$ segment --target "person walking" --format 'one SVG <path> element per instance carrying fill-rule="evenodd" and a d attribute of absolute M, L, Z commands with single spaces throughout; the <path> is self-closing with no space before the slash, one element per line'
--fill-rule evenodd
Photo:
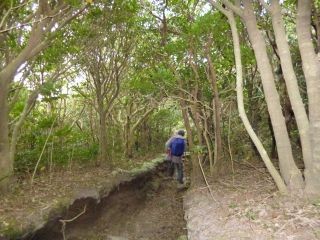
<path fill-rule="evenodd" d="M 166 173 L 168 177 L 172 177 L 174 173 L 174 166 L 172 162 L 172 158 L 171 151 L 169 147 L 169 145 L 167 145 L 168 141 L 172 138 L 170 138 L 165 145 L 166 147 L 166 155 L 165 159 L 166 171 L 168 173 Z"/>
<path fill-rule="evenodd" d="M 186 142 L 184 137 L 185 133 L 185 131 L 184 130 L 180 130 L 166 142 L 166 149 L 170 149 L 171 157 L 171 161 L 177 173 L 177 180 L 180 184 L 184 184 L 183 177 L 183 162 L 182 157 L 185 151 L 186 147 Z"/>

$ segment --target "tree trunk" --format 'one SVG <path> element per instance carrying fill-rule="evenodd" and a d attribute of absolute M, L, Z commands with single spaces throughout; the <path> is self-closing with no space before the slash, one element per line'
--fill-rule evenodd
<path fill-rule="evenodd" d="M 293 66 L 291 57 L 290 50 L 286 36 L 284 25 L 281 14 L 281 8 L 279 4 L 278 0 L 272 0 L 270 11 L 272 15 L 272 22 L 275 35 L 275 39 L 277 44 L 283 75 L 286 85 L 288 94 L 290 101 L 295 117 L 299 132 L 302 148 L 303 158 L 305 163 L 306 171 L 308 172 L 310 168 L 310 162 L 312 161 L 312 157 L 311 144 L 309 130 L 309 121 L 307 115 L 299 90 L 298 82 L 295 74 Z"/>
<path fill-rule="evenodd" d="M 0 73 L 0 170 L 1 168 L 0 175 L 0 192 L 4 192 L 8 190 L 9 180 L 13 173 L 13 163 L 10 158 L 9 140 L 8 117 L 8 101 L 7 103 L 8 95 L 8 90 L 7 78 L 6 74 Z"/>
<path fill-rule="evenodd" d="M 303 188 L 303 182 L 302 175 L 295 163 L 292 152 L 291 145 L 284 118 L 282 112 L 278 93 L 276 88 L 271 65 L 267 53 L 265 42 L 260 31 L 259 30 L 250 0 L 244 0 L 244 13 L 243 17 L 245 25 L 246 25 L 249 37 L 251 43 L 256 57 L 258 68 L 259 69 L 263 86 L 266 100 L 277 144 L 277 148 L 279 157 L 280 171 L 288 187 L 293 190 Z"/>
<path fill-rule="evenodd" d="M 127 121 L 126 133 L 125 147 L 126 147 L 125 151 L 125 155 L 130 158 L 134 157 L 133 156 L 133 146 L 135 133 L 137 129 L 155 109 L 155 106 L 152 106 L 151 108 L 144 112 L 144 114 L 139 118 L 137 120 L 131 127 L 131 121 L 130 116 L 127 116 Z M 131 106 L 129 114 L 131 115 Z"/>
<path fill-rule="evenodd" d="M 187 149 L 190 153 L 191 163 L 192 167 L 191 172 L 191 188 L 196 188 L 202 185 L 203 181 L 202 178 L 201 171 L 197 157 L 197 156 L 193 151 L 194 146 L 193 137 L 191 126 L 188 115 L 187 107 L 184 101 L 182 100 L 181 99 L 180 104 L 183 118 L 185 127 L 186 127 L 188 145 L 188 149 Z"/>
<path fill-rule="evenodd" d="M 268 120 L 268 127 L 270 131 L 271 137 L 271 149 L 270 153 L 271 159 L 276 159 L 278 158 L 277 149 L 276 141 L 273 129 L 271 119 L 269 115 Z"/>
<path fill-rule="evenodd" d="M 192 100 L 192 104 L 190 108 L 193 117 L 192 119 L 196 127 L 198 139 L 198 143 L 201 147 L 203 144 L 203 130 L 201 125 L 200 110 L 199 104 L 198 101 L 199 87 L 199 83 L 200 79 L 197 66 L 195 63 L 196 59 L 194 50 L 192 49 L 190 50 L 190 54 L 192 57 L 193 58 L 189 60 L 192 69 L 195 75 L 195 84 L 194 89 L 191 90 Z"/>
<path fill-rule="evenodd" d="M 127 116 L 124 128 L 124 139 L 125 155 L 126 157 L 131 158 L 132 156 L 132 150 L 130 146 L 131 145 L 130 141 L 131 123 L 131 119 L 129 115 L 131 115 L 131 104 L 129 110 L 130 111 Z"/>
<path fill-rule="evenodd" d="M 228 12 L 221 8 L 219 9 L 228 17 L 229 23 L 231 27 L 234 46 L 234 52 L 236 64 L 237 74 L 236 79 L 237 77 L 237 99 L 239 114 L 249 135 L 254 143 L 261 156 L 262 159 L 275 182 L 280 192 L 285 193 L 287 192 L 287 188 L 285 184 L 277 170 L 276 170 L 267 154 L 267 153 L 258 137 L 257 136 L 251 126 L 244 109 L 242 78 L 242 65 L 241 60 L 240 45 L 238 33 L 236 23 L 234 16 L 232 12 Z"/>
<path fill-rule="evenodd" d="M 311 0 L 299 0 L 298 3 L 297 28 L 297 32 L 299 48 L 302 60 L 303 71 L 306 79 L 308 97 L 309 107 L 310 134 L 312 153 L 312 160 L 308 167 L 308 162 L 306 162 L 305 178 L 306 186 L 305 191 L 311 195 L 320 195 L 320 145 L 320 107 L 319 109 L 320 101 L 320 86 L 319 82 L 320 78 L 320 65 L 319 60 L 314 50 L 311 34 Z"/>
<path fill-rule="evenodd" d="M 9 186 L 10 179 L 13 174 L 14 167 L 13 165 L 14 163 L 10 157 L 9 129 L 9 111 L 8 96 L 10 83 L 13 81 L 14 75 L 17 69 L 22 63 L 22 58 L 25 54 L 20 54 L 21 56 L 15 59 L 0 72 L 0 170 L 1 168 L 0 175 L 0 192 L 3 192 L 7 190 Z"/>
<path fill-rule="evenodd" d="M 315 27 L 316 33 L 317 52 L 319 55 L 320 51 L 320 14 L 319 10 L 316 5 L 316 1 L 313 1 L 313 23 Z"/>
<path fill-rule="evenodd" d="M 130 135 L 127 141 L 125 154 L 127 158 L 133 158 L 133 147 L 134 139 L 134 135 Z"/>
<path fill-rule="evenodd" d="M 217 79 L 215 70 L 209 51 L 208 46 L 206 47 L 207 55 L 206 57 L 208 62 L 209 74 L 208 74 L 211 85 L 214 97 L 214 110 L 215 108 L 214 114 L 215 140 L 214 161 L 214 168 L 211 173 L 219 174 L 223 169 L 222 147 L 221 126 L 221 101 L 220 101 L 218 89 L 217 84 Z"/>
<path fill-rule="evenodd" d="M 214 149 L 212 149 L 212 142 L 209 135 L 208 120 L 208 118 L 205 109 L 202 109 L 203 121 L 203 126 L 204 128 L 203 135 L 208 151 L 209 160 L 210 168 L 210 172 L 213 176 L 215 168 L 214 167 L 214 162 L 215 164 L 214 157 L 216 156 L 214 151 L 216 150 Z M 214 146 L 216 147 L 216 140 Z"/>
<path fill-rule="evenodd" d="M 253 131 L 258 132 L 259 128 L 259 123 L 261 119 L 260 108 L 261 106 L 257 102 L 257 100 L 253 97 L 255 93 L 256 85 L 255 87 L 256 77 L 257 68 L 255 65 L 255 68 L 247 71 L 245 71 L 245 75 L 251 75 L 249 79 L 249 76 L 245 84 L 245 89 L 247 89 L 247 96 L 248 114 L 247 114 L 249 122 L 250 122 L 252 127 Z M 255 154 L 255 155 L 259 156 L 259 153 L 255 145 L 251 139 L 250 137 L 250 142 L 252 149 Z M 260 87 L 260 84 L 258 84 L 258 87 Z"/>
<path fill-rule="evenodd" d="M 98 165 L 103 161 L 104 162 L 106 162 L 107 158 L 107 147 L 106 128 L 106 117 L 103 110 L 101 111 L 99 111 L 99 116 L 100 120 L 99 123 L 99 130 L 100 128 L 99 135 L 99 158 L 97 162 L 97 166 Z M 110 165 L 112 164 L 110 163 L 109 163 Z"/>
<path fill-rule="evenodd" d="M 192 119 L 194 123 L 194 125 L 196 129 L 198 141 L 198 145 L 203 146 L 203 139 L 202 135 L 203 129 L 202 129 L 200 116 L 199 109 L 200 111 L 197 101 L 197 97 L 194 97 L 193 100 L 193 102 L 190 108 L 190 110 L 192 114 L 193 118 Z"/>
<path fill-rule="evenodd" d="M 186 103 L 183 99 L 184 99 L 183 92 L 179 92 L 179 95 L 181 99 L 180 102 L 181 109 L 185 127 L 186 127 L 188 144 L 188 149 L 187 149 L 190 153 L 191 163 L 192 167 L 191 174 L 191 188 L 196 188 L 202 185 L 203 181 L 200 166 L 198 161 L 197 156 L 193 151 L 194 145 L 194 138 L 192 132 L 191 124 L 190 123 L 188 111 L 188 107 Z M 183 84 L 181 78 L 179 77 L 179 73 L 176 72 L 176 69 L 174 69 L 176 75 L 178 79 L 177 79 L 179 87 L 182 88 Z"/>
<path fill-rule="evenodd" d="M 10 158 L 9 127 L 8 119 L 9 115 L 8 93 L 10 84 L 13 80 L 14 75 L 16 71 L 19 67 L 24 61 L 27 56 L 27 48 L 25 48 L 19 55 L 4 68 L 0 72 L 0 170 L 1 168 L 0 175 L 0 191 L 4 192 L 8 189 L 11 176 L 13 175 L 13 159 Z"/>
<path fill-rule="evenodd" d="M 10 148 L 10 159 L 13 163 L 15 157 L 16 147 L 18 140 L 19 135 L 19 131 L 24 122 L 24 121 L 34 106 L 35 103 L 39 93 L 39 89 L 35 89 L 30 95 L 19 118 L 19 119 L 15 125 L 14 126 L 12 133 Z"/>

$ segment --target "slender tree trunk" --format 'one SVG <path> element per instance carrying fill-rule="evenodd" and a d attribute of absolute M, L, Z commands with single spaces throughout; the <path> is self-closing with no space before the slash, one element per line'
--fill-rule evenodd
<path fill-rule="evenodd" d="M 203 120 L 203 124 L 204 128 L 203 135 L 208 151 L 209 160 L 210 168 L 210 173 L 213 174 L 214 174 L 214 169 L 215 171 L 214 164 L 215 162 L 214 159 L 215 156 L 216 158 L 215 149 L 212 149 L 212 143 L 209 134 L 208 123 L 208 119 L 207 115 L 205 111 L 205 109 L 202 109 Z M 215 147 L 216 148 L 216 140 L 214 145 Z"/>
<path fill-rule="evenodd" d="M 9 125 L 9 111 L 8 96 L 10 84 L 13 80 L 15 73 L 20 65 L 23 63 L 23 59 L 27 53 L 27 51 L 23 49 L 22 53 L 3 69 L 0 72 L 0 192 L 4 192 L 8 189 L 11 176 L 13 175 L 14 165 L 13 159 L 10 158 Z"/>
<path fill-rule="evenodd" d="M 103 110 L 101 111 L 99 111 L 99 119 L 100 117 L 99 126 L 99 158 L 97 164 L 98 165 L 103 161 L 104 163 L 107 159 L 107 146 L 106 129 L 106 117 Z M 109 163 L 110 165 L 112 164 L 110 163 Z"/>
<path fill-rule="evenodd" d="M 129 116 L 128 117 L 128 122 L 129 124 L 126 130 L 127 132 L 127 140 L 125 144 L 126 146 L 126 156 L 130 158 L 134 157 L 133 156 L 133 146 L 135 133 L 137 129 L 155 109 L 155 105 L 148 110 L 134 123 L 132 127 L 131 126 L 131 122 Z"/>
<path fill-rule="evenodd" d="M 195 53 L 192 48 L 190 51 L 190 55 L 192 56 L 192 59 L 190 59 L 190 64 L 193 71 L 195 75 L 195 85 L 194 89 L 191 90 L 192 98 L 192 104 L 190 108 L 193 118 L 192 118 L 196 127 L 198 139 L 198 143 L 199 145 L 203 145 L 203 130 L 201 125 L 200 108 L 198 101 L 199 87 L 199 83 L 200 79 L 198 71 L 197 66 L 195 63 L 196 60 Z"/>
<path fill-rule="evenodd" d="M 190 110 L 193 116 L 192 120 L 193 120 L 196 130 L 197 133 L 198 143 L 201 147 L 203 144 L 203 139 L 202 135 L 203 129 L 202 129 L 200 116 L 199 109 L 199 103 L 198 105 L 196 96 L 194 96 L 192 106 L 191 104 Z"/>
<path fill-rule="evenodd" d="M 28 54 L 28 46 L 11 62 L 4 68 L 0 72 L 0 191 L 5 192 L 8 188 L 11 176 L 13 175 L 13 159 L 10 158 L 9 127 L 8 116 L 9 118 L 9 110 L 8 95 L 10 84 L 13 80 L 15 73 L 19 67 L 24 61 Z"/>
<path fill-rule="evenodd" d="M 254 68 L 256 69 L 250 69 L 250 71 L 246 71 L 244 75 L 251 75 L 251 77 L 247 79 L 246 84 L 246 86 L 248 97 L 247 96 L 248 102 L 248 114 L 247 114 L 253 130 L 257 132 L 259 128 L 258 122 L 259 123 L 261 118 L 261 114 L 259 112 L 260 105 L 256 102 L 257 100 L 253 98 L 255 89 L 256 88 L 255 83 L 255 76 L 257 71 L 257 67 Z M 252 149 L 258 157 L 259 153 L 255 145 L 251 139 L 250 137 L 251 143 L 250 141 Z"/>
<path fill-rule="evenodd" d="M 194 137 L 192 131 L 190 120 L 189 121 L 188 107 L 186 103 L 183 99 L 184 97 L 182 92 L 181 91 L 179 95 L 181 99 L 180 104 L 183 118 L 185 127 L 186 127 L 188 144 L 188 149 L 190 153 L 192 169 L 191 172 L 191 188 L 196 188 L 200 186 L 203 182 L 202 175 L 197 156 L 193 151 L 194 145 Z M 179 73 L 175 72 L 178 79 L 177 79 L 180 89 L 181 87 L 182 89 L 183 85 L 181 78 L 179 77 Z M 175 68 L 174 71 L 176 71 Z"/>
<path fill-rule="evenodd" d="M 318 55 L 320 52 L 320 14 L 319 10 L 316 5 L 316 1 L 313 1 L 313 23 L 315 27 L 316 31 L 316 35 L 317 51 Z"/>
<path fill-rule="evenodd" d="M 277 146 L 275 137 L 270 116 L 268 118 L 268 126 L 270 131 L 271 137 L 271 148 L 270 155 L 272 159 L 274 159 L 278 158 L 277 150 Z"/>
<path fill-rule="evenodd" d="M 222 171 L 223 165 L 222 151 L 221 122 L 221 101 L 220 101 L 218 89 L 217 84 L 217 79 L 215 70 L 209 51 L 208 46 L 206 47 L 207 55 L 206 57 L 208 62 L 209 74 L 208 74 L 212 89 L 214 97 L 214 110 L 215 108 L 214 114 L 215 122 L 214 120 L 215 128 L 215 141 L 214 160 L 214 170 L 216 174 L 218 174 Z"/>
<path fill-rule="evenodd" d="M 130 135 L 127 142 L 126 153 L 125 152 L 126 157 L 131 158 L 133 158 L 133 149 L 134 139 L 134 135 Z"/>
<path fill-rule="evenodd" d="M 220 10 L 224 12 L 228 18 L 231 27 L 234 46 L 234 51 L 236 64 L 237 74 L 236 79 L 237 77 L 237 99 L 239 114 L 242 120 L 247 131 L 258 150 L 260 154 L 262 159 L 275 182 L 280 192 L 285 193 L 287 192 L 287 188 L 285 184 L 277 170 L 276 170 L 267 154 L 267 153 L 258 137 L 257 136 L 251 126 L 244 109 L 242 78 L 242 65 L 241 60 L 240 45 L 238 33 L 236 23 L 234 16 L 232 12 L 228 12 L 221 8 Z"/>
<path fill-rule="evenodd" d="M 13 173 L 13 163 L 10 158 L 9 140 L 8 117 L 8 101 L 7 103 L 8 96 L 8 92 L 9 88 L 7 82 L 8 75 L 0 73 L 0 192 L 4 192 L 8 190 L 9 180 Z"/>
<path fill-rule="evenodd" d="M 182 100 L 181 99 L 180 104 L 183 118 L 185 127 L 186 127 L 188 146 L 188 150 L 190 153 L 191 163 L 192 167 L 191 172 L 191 188 L 196 188 L 202 185 L 203 182 L 202 178 L 201 171 L 197 157 L 197 155 L 192 151 L 194 147 L 193 136 L 190 122 L 188 114 L 187 107 L 184 101 Z"/>
<path fill-rule="evenodd" d="M 125 156 L 129 158 L 133 157 L 132 156 L 132 152 L 130 145 L 131 145 L 130 141 L 132 140 L 130 140 L 131 136 L 130 138 L 131 126 L 131 119 L 129 115 L 127 115 L 127 119 L 126 120 L 124 132 L 125 136 L 124 142 L 125 144 Z"/>
<path fill-rule="evenodd" d="M 306 162 L 305 178 L 306 184 L 306 192 L 311 195 L 320 195 L 320 145 L 320 107 L 319 109 L 320 101 L 320 64 L 316 53 L 315 53 L 311 35 L 311 0 L 299 0 L 298 3 L 297 28 L 297 32 L 299 48 L 302 60 L 303 71 L 306 79 L 308 97 L 309 107 L 310 133 L 312 153 L 312 161 L 308 167 L 308 162 Z"/>
<path fill-rule="evenodd" d="M 18 121 L 17 122 L 14 126 L 11 139 L 10 150 L 10 159 L 13 163 L 14 161 L 15 156 L 17 141 L 18 143 L 19 132 L 24 122 L 24 121 L 34 106 L 35 103 L 39 93 L 39 89 L 37 89 L 32 92 L 29 97 L 21 114 Z"/>
<path fill-rule="evenodd" d="M 280 171 L 288 187 L 293 190 L 303 188 L 303 182 L 302 175 L 295 163 L 292 152 L 291 145 L 284 118 L 282 112 L 278 93 L 276 88 L 272 68 L 267 53 L 265 42 L 260 31 L 259 31 L 253 9 L 250 0 L 244 0 L 244 12 L 243 19 L 248 31 L 249 38 L 253 48 L 256 57 L 258 68 L 259 69 L 263 86 L 266 100 L 277 144 L 277 148 L 279 157 Z"/>
<path fill-rule="evenodd" d="M 286 36 L 284 25 L 281 14 L 281 8 L 279 4 L 278 0 L 272 0 L 270 11 L 272 15 L 272 22 L 274 30 L 276 43 L 277 43 L 279 58 L 280 56 L 281 67 L 283 72 L 283 76 L 286 84 L 288 94 L 290 101 L 295 117 L 298 128 L 301 141 L 303 157 L 305 164 L 306 172 L 308 172 L 310 168 L 310 164 L 312 161 L 312 156 L 310 136 L 309 129 L 309 121 L 307 115 L 299 90 L 298 82 L 294 71 L 291 57 L 290 50 Z"/>
<path fill-rule="evenodd" d="M 96 121 L 93 119 L 95 119 L 93 115 L 97 113 L 94 110 L 93 112 L 93 107 L 90 103 L 89 107 L 88 112 L 89 110 L 89 121 L 90 131 L 92 139 L 92 143 L 96 143 L 97 142 L 96 138 L 97 134 L 96 135 L 95 129 L 96 129 L 98 128 L 94 125 L 96 125 Z M 89 144 L 89 141 L 88 142 Z"/>

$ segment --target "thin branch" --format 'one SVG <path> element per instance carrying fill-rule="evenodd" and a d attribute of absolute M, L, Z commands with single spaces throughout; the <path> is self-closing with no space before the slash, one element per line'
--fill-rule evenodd
<path fill-rule="evenodd" d="M 204 179 L 210 194 L 213 200 L 217 203 L 219 203 L 215 198 L 213 195 L 211 188 L 208 182 L 203 169 L 199 155 L 197 156 L 199 165 Z"/>
<path fill-rule="evenodd" d="M 44 17 L 37 20 L 31 21 L 30 22 L 22 23 L 16 26 L 11 27 L 3 30 L 0 30 L 0 34 L 3 33 L 8 32 L 15 29 L 23 27 L 27 25 L 32 25 L 36 23 L 39 23 L 45 20 L 54 18 L 55 17 L 59 15 L 64 11 L 66 11 L 69 7 L 69 6 L 67 7 L 66 8 L 61 10 L 61 12 L 59 12 L 53 15 Z"/>
<path fill-rule="evenodd" d="M 36 164 L 31 180 L 31 185 L 33 185 L 34 179 L 38 166 L 40 162 L 45 149 L 48 141 L 51 135 L 54 125 L 55 121 L 56 123 L 57 118 L 57 116 L 52 123 L 51 127 L 46 140 L 43 147 L 40 155 Z"/>
<path fill-rule="evenodd" d="M 2 28 L 2 27 L 4 23 L 4 22 L 9 15 L 10 11 L 14 8 L 12 7 L 13 1 L 11 1 L 11 6 L 9 10 L 7 11 L 2 19 L 0 24 L 0 28 Z"/>
<path fill-rule="evenodd" d="M 86 206 L 85 204 L 83 211 L 81 212 L 77 215 L 71 219 L 63 220 L 59 220 L 62 224 L 62 226 L 61 231 L 63 236 L 63 240 L 66 240 L 65 232 L 66 224 L 67 223 L 71 222 L 75 220 L 85 213 L 86 211 L 87 204 Z"/>

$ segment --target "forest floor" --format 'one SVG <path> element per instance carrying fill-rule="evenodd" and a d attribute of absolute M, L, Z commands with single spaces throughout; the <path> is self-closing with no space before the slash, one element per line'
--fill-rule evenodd
<path fill-rule="evenodd" d="M 72 240 L 154 240 L 158 239 L 171 240 L 186 239 L 186 230 L 188 230 L 188 240 L 226 240 L 230 239 L 285 240 L 307 240 L 320 239 L 320 202 L 308 202 L 299 197 L 291 198 L 279 196 L 270 175 L 262 168 L 242 164 L 236 167 L 236 172 L 232 175 L 223 176 L 217 181 L 207 176 L 212 195 L 210 194 L 206 185 L 192 190 L 182 191 L 177 188 L 176 182 L 159 173 L 141 187 L 130 187 L 124 188 L 109 198 L 107 203 L 108 209 L 100 215 L 98 220 L 80 225 L 72 230 L 67 231 L 67 239 Z M 113 172 L 103 167 L 95 168 L 73 167 L 72 171 L 56 171 L 51 174 L 40 174 L 31 187 L 30 179 L 26 179 L 13 187 L 11 192 L 4 196 L 0 196 L 0 229 L 14 236 L 18 226 L 22 231 L 29 223 L 43 218 L 54 206 L 62 204 L 72 198 L 76 198 L 95 188 L 99 188 L 106 180 L 114 177 Z"/>
<path fill-rule="evenodd" d="M 120 190 L 118 193 L 108 198 L 104 210 L 100 216 L 88 224 L 82 224 L 81 227 L 78 226 L 67 233 L 67 239 L 72 240 L 187 240 L 186 225 L 184 220 L 183 201 L 183 192 L 177 190 L 176 184 L 170 179 L 163 179 L 163 175 L 154 179 L 145 185 L 143 191 L 131 186 L 128 188 Z"/>
<path fill-rule="evenodd" d="M 308 202 L 298 196 L 292 198 L 280 196 L 277 192 L 273 181 L 268 173 L 262 168 L 250 164 L 238 166 L 235 174 L 221 177 L 218 182 L 207 176 L 212 195 L 208 192 L 208 187 L 204 186 L 188 192 L 184 199 L 185 217 L 187 222 L 188 234 L 188 240 L 240 240 L 244 239 L 263 240 L 311 240 L 320 239 L 320 202 Z"/>
<path fill-rule="evenodd" d="M 106 178 L 110 178 L 112 174 L 109 168 L 103 167 L 86 167 L 74 166 L 72 169 L 55 171 L 48 173 L 43 173 L 36 177 L 31 186 L 30 178 L 24 178 L 13 185 L 10 192 L 0 197 L 0 236 L 3 234 L 11 236 L 19 236 L 20 234 L 28 229 L 30 224 L 34 225 L 41 224 L 42 219 L 46 217 L 52 209 L 63 205 L 73 198 L 77 198 L 80 194 L 88 189 L 98 188 L 100 184 L 102 184 Z"/>
<path fill-rule="evenodd" d="M 175 181 L 167 178 L 163 173 L 159 172 L 146 180 L 142 179 L 137 183 L 123 187 L 119 187 L 117 191 L 104 200 L 102 211 L 85 223 L 80 222 L 71 227 L 67 227 L 65 232 L 67 240 L 160 240 L 165 239 L 169 240 L 186 239 L 186 232 L 183 207 L 183 191 L 178 190 Z M 35 225 L 39 220 L 39 225 L 45 219 L 50 211 L 59 205 L 68 205 L 71 199 L 79 199 L 92 194 L 95 190 L 100 188 L 108 180 L 115 178 L 115 173 L 104 167 L 74 167 L 69 171 L 56 171 L 49 174 L 40 174 L 30 186 L 30 179 L 25 179 L 16 184 L 7 195 L 0 197 L 0 239 L 2 239 L 1 232 L 11 236 L 10 239 L 18 239 L 30 224 Z M 64 239 L 60 231 L 61 225 L 53 227 L 58 229 L 59 236 L 51 235 L 40 237 L 41 240 Z M 125 172 L 131 168 L 122 170 Z"/>

